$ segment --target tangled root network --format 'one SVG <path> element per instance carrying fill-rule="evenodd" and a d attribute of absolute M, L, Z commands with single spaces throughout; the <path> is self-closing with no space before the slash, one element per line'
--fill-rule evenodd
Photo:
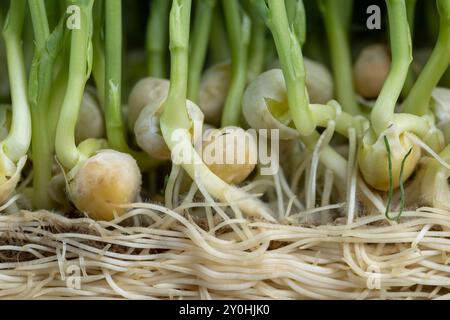
<path fill-rule="evenodd" d="M 278 212 L 271 223 L 263 217 L 246 218 L 235 203 L 216 203 L 199 181 L 182 193 L 185 174 L 181 168 L 174 165 L 165 190 L 165 205 L 137 203 L 130 206 L 127 213 L 109 222 L 98 222 L 82 216 L 70 218 L 59 214 L 43 211 L 35 212 L 23 211 L 13 214 L 0 214 L 0 298 L 19 299 L 308 299 L 450 299 L 450 213 L 446 210 L 421 206 L 416 197 L 410 195 L 401 219 L 392 221 L 385 217 L 386 197 L 369 189 L 354 170 L 348 170 L 348 182 L 346 188 L 334 183 L 333 174 L 321 167 L 316 152 L 302 156 L 294 166 L 294 173 L 284 167 L 273 177 L 258 176 L 242 188 L 251 198 L 265 194 L 263 200 L 272 212 Z M 1 208 L 0 212 L 11 211 L 20 196 L 15 196 Z M 393 207 L 398 209 L 398 195 L 394 195 Z M 413 181 L 406 190 L 418 189 Z M 293 177 L 288 183 L 286 176 Z"/>
<path fill-rule="evenodd" d="M 96 222 L 87 218 L 71 219 L 48 212 L 23 212 L 19 214 L 0 216 L 0 298 L 29 299 L 58 299 L 62 298 L 103 299 L 443 299 L 450 298 L 450 257 L 450 215 L 446 212 L 429 208 L 423 208 L 405 213 L 400 223 L 387 222 L 383 214 L 361 217 L 350 223 L 340 223 L 339 219 L 327 226 L 287 223 L 274 224 L 261 221 L 225 217 L 219 214 L 229 209 L 224 204 L 182 204 L 174 210 L 151 204 L 135 204 L 130 212 L 112 222 Z M 207 214 L 197 214 L 199 209 Z"/>

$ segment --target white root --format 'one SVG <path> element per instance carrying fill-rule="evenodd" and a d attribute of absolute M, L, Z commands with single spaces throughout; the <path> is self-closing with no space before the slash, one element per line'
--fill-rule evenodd
<path fill-rule="evenodd" d="M 18 246 L 0 245 L 0 297 L 5 298 L 25 298 L 46 299 L 50 298 L 113 299 L 121 298 L 158 299 L 245 298 L 272 299 L 277 298 L 306 299 L 310 298 L 335 299 L 446 299 L 450 288 L 447 256 L 450 251 L 449 234 L 435 231 L 428 226 L 445 226 L 450 224 L 450 216 L 433 209 L 405 212 L 406 222 L 378 228 L 367 228 L 372 224 L 383 220 L 383 215 L 361 218 L 348 225 L 309 228 L 259 222 L 247 223 L 253 234 L 242 239 L 232 232 L 226 235 L 218 231 L 216 235 L 204 232 L 177 212 L 150 204 L 136 204 L 133 211 L 111 222 L 97 222 L 87 219 L 72 220 L 46 212 L 26 212 L 12 216 L 0 216 L 0 235 L 8 234 L 11 240 L 23 235 L 29 244 Z M 171 215 L 177 223 L 169 230 L 134 227 L 122 227 L 117 224 L 136 215 L 147 216 L 155 213 Z M 7 253 L 33 253 L 36 257 L 32 263 L 23 263 L 2 258 Z M 80 271 L 80 289 L 75 290 L 68 288 L 68 266 Z M 98 230 L 99 234 L 73 233 L 70 228 Z M 268 241 L 285 243 L 278 249 L 268 249 Z M 58 233 L 50 233 L 45 226 L 57 227 Z M 245 221 L 231 219 L 228 223 L 239 225 Z M 112 245 L 121 246 L 120 253 L 112 250 Z M 372 282 L 376 274 L 380 283 Z M 380 247 L 379 242 L 387 243 Z"/>

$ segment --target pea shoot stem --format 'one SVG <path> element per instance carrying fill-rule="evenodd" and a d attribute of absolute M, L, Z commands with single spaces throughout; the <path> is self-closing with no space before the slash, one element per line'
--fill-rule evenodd
<path fill-rule="evenodd" d="M 197 2 L 192 35 L 191 52 L 189 65 L 188 94 L 188 99 L 196 103 L 197 103 L 199 91 L 199 87 L 201 76 L 205 62 L 211 28 L 211 24 L 216 4 L 216 0 L 202 0 Z"/>
<path fill-rule="evenodd" d="M 252 23 L 251 36 L 248 53 L 249 58 L 248 65 L 248 74 L 247 78 L 249 82 L 256 78 L 263 71 L 266 57 L 265 53 L 266 49 L 266 27 L 264 23 L 260 17 L 254 12 L 251 16 Z"/>
<path fill-rule="evenodd" d="M 436 45 L 429 59 L 411 91 L 404 103 L 404 112 L 422 116 L 428 114 L 430 107 L 430 101 L 433 89 L 437 86 L 442 77 L 450 65 L 450 0 L 437 0 L 438 10 L 440 17 L 440 25 L 438 37 Z"/>
<path fill-rule="evenodd" d="M 211 58 L 211 64 L 217 64 L 222 63 L 230 58 L 230 50 L 229 45 L 227 39 L 228 38 L 223 16 L 221 6 L 216 6 L 214 11 L 209 42 L 209 51 Z"/>
<path fill-rule="evenodd" d="M 222 118 L 222 127 L 231 126 L 239 126 L 241 115 L 241 103 L 247 81 L 248 52 L 250 40 L 251 26 L 251 22 L 249 18 L 245 13 L 241 15 L 241 9 L 237 0 L 222 0 L 231 50 L 232 60 L 232 72 L 229 92 L 225 103 Z"/>
<path fill-rule="evenodd" d="M 32 132 L 31 125 L 31 118 L 27 92 L 26 75 L 23 50 L 21 37 L 23 30 L 26 11 L 26 0 L 15 0 L 10 2 L 10 7 L 3 31 L 3 36 L 5 41 L 8 71 L 10 82 L 12 105 L 12 121 L 10 130 L 8 136 L 1 144 L 2 150 L 9 159 L 16 163 L 21 158 L 26 155 L 30 145 Z"/>
<path fill-rule="evenodd" d="M 94 18 L 93 35 L 93 65 L 92 70 L 93 76 L 97 90 L 97 95 L 100 104 L 103 109 L 105 106 L 105 67 L 106 69 L 105 62 L 104 31 L 104 22 L 105 18 L 104 16 L 105 0 L 96 0 L 94 4 L 93 11 Z"/>
<path fill-rule="evenodd" d="M 105 109 L 106 127 L 108 142 L 110 147 L 118 151 L 128 153 L 134 157 L 138 162 L 142 169 L 146 169 L 155 166 L 158 162 L 151 159 L 143 153 L 132 150 L 129 146 L 127 140 L 127 135 L 122 114 L 122 100 L 121 96 L 122 86 L 122 44 L 123 40 L 122 35 L 123 28 L 122 23 L 122 0 L 107 0 L 105 3 L 105 24 L 106 60 L 105 76 L 106 100 Z"/>
<path fill-rule="evenodd" d="M 36 208 L 47 209 L 51 209 L 53 204 L 49 194 L 50 181 L 52 177 L 52 169 L 54 153 L 54 136 L 50 136 L 48 127 L 55 125 L 57 123 L 51 123 L 48 114 L 53 81 L 53 73 L 56 57 L 60 50 L 61 46 L 63 32 L 61 23 L 50 36 L 50 33 L 45 4 L 43 0 L 29 0 L 29 4 L 35 37 L 36 50 L 30 72 L 29 91 L 29 97 L 31 110 L 32 126 L 32 140 L 33 176 L 33 204 Z"/>
<path fill-rule="evenodd" d="M 64 168 L 70 170 L 76 166 L 80 158 L 80 154 L 75 143 L 75 129 L 87 79 L 89 75 L 89 65 L 88 60 L 92 60 L 92 51 L 90 51 L 92 34 L 92 14 L 93 0 L 74 0 L 70 2 L 79 6 L 80 10 L 80 28 L 71 30 L 71 42 L 69 68 L 69 73 L 67 90 L 64 99 L 57 127 L 56 142 L 55 144 L 57 157 Z"/>
<path fill-rule="evenodd" d="M 268 0 L 268 25 L 272 32 L 274 38 L 286 83 L 289 107 L 294 123 L 297 129 L 302 136 L 308 136 L 312 134 L 316 127 L 309 108 L 309 103 L 306 90 L 306 76 L 300 42 L 293 30 L 289 26 L 289 24 L 284 1 L 272 0 Z"/>
<path fill-rule="evenodd" d="M 189 130 L 191 126 L 190 120 L 186 108 L 187 88 L 189 64 L 188 54 L 189 46 L 189 34 L 190 30 L 189 26 L 192 0 L 174 0 L 172 6 L 169 25 L 170 29 L 171 72 L 169 95 L 163 106 L 164 113 L 161 117 L 161 126 L 164 136 L 169 143 L 170 148 L 171 132 L 178 128 Z M 168 130 L 164 130 L 166 126 Z"/>
<path fill-rule="evenodd" d="M 356 115 L 361 113 L 360 109 L 356 101 L 356 96 L 352 72 L 352 68 L 351 53 L 349 41 L 349 30 L 353 4 L 353 0 L 342 0 L 338 1 L 332 0 L 320 0 L 320 8 L 323 18 L 329 45 L 331 61 L 333 72 L 337 99 L 343 107 L 343 110 L 351 114 Z"/>
<path fill-rule="evenodd" d="M 166 58 L 168 46 L 168 30 L 167 26 L 169 18 L 169 13 L 171 1 L 163 0 L 152 0 L 151 9 L 147 27 L 146 43 L 148 70 L 149 76 L 160 78 L 167 78 L 166 62 Z"/>
<path fill-rule="evenodd" d="M 415 19 L 417 0 L 406 0 L 406 4 L 407 16 L 410 29 L 411 37 L 412 41 L 414 41 L 414 37 Z M 402 97 L 407 97 L 409 93 L 413 87 L 415 82 L 415 79 L 412 70 L 410 69 L 403 88 L 402 93 Z"/>
<path fill-rule="evenodd" d="M 410 64 L 412 60 L 412 46 L 405 4 L 405 0 L 386 0 L 388 11 L 390 26 L 391 45 L 392 55 L 392 60 L 391 69 L 371 114 L 371 120 L 372 126 L 377 136 L 379 136 L 392 124 L 394 117 L 394 113 L 397 102 L 403 88 L 409 69 Z"/>

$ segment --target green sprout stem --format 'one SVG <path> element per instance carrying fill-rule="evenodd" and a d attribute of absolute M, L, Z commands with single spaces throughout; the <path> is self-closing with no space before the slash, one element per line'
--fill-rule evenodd
<path fill-rule="evenodd" d="M 193 180 L 204 183 L 206 189 L 213 197 L 223 201 L 230 201 L 235 203 L 244 214 L 262 216 L 269 221 L 274 220 L 269 209 L 258 199 L 248 198 L 246 192 L 229 185 L 212 173 L 204 163 L 192 144 L 192 124 L 188 116 L 186 103 L 187 93 L 187 75 L 189 59 L 188 49 L 189 41 L 191 0 L 174 0 L 170 17 L 170 32 L 171 74 L 169 94 L 162 107 L 163 111 L 160 122 L 161 130 L 166 143 L 173 152 L 172 156 L 176 158 L 180 155 L 177 150 L 181 151 L 184 155 L 189 157 L 188 162 L 181 158 L 183 168 Z"/>
<path fill-rule="evenodd" d="M 205 62 L 208 45 L 208 41 L 210 34 L 212 20 L 216 3 L 216 0 L 202 0 L 197 2 L 193 29 L 192 34 L 191 48 L 190 63 L 189 61 L 188 99 L 196 103 L 197 103 L 201 76 Z"/>
<path fill-rule="evenodd" d="M 168 97 L 163 105 L 163 113 L 161 117 L 161 129 L 166 140 L 170 144 L 172 132 L 177 129 L 181 129 L 190 130 L 191 126 L 191 122 L 188 115 L 186 107 L 187 89 L 189 62 L 188 56 L 189 48 L 190 19 L 192 0 L 174 0 L 172 6 L 169 25 L 170 27 L 171 74 L 170 81 L 170 88 Z"/>
<path fill-rule="evenodd" d="M 229 92 L 225 102 L 222 117 L 222 127 L 231 126 L 238 126 L 241 118 L 241 102 L 247 81 L 248 52 L 250 40 L 251 24 L 249 17 L 244 14 L 241 20 L 241 14 L 238 0 L 222 0 L 228 33 L 232 56 L 232 72 Z"/>
<path fill-rule="evenodd" d="M 390 211 L 392 203 L 393 197 L 393 169 L 392 154 L 390 144 L 387 136 L 384 136 L 384 141 L 388 157 L 388 166 L 389 180 L 388 201 L 386 207 L 385 215 L 388 220 L 394 221 L 399 221 L 402 215 L 404 209 L 405 203 L 405 195 L 403 181 L 403 174 L 406 161 L 412 153 L 413 150 L 412 147 L 402 160 L 399 179 L 400 186 L 399 184 L 400 190 L 400 210 L 396 217 L 394 218 L 390 216 Z"/>
<path fill-rule="evenodd" d="M 437 86 L 442 77 L 450 65 L 450 0 L 437 0 L 438 10 L 440 17 L 440 27 L 437 42 L 431 56 L 428 61 L 406 100 L 404 103 L 404 112 L 415 114 L 421 116 L 428 114 L 430 110 L 430 101 L 433 89 Z"/>
<path fill-rule="evenodd" d="M 129 146 L 127 140 L 127 136 L 122 114 L 121 92 L 122 86 L 122 14 L 122 0 L 107 0 L 105 3 L 105 23 L 106 61 L 105 76 L 106 99 L 105 108 L 106 127 L 108 142 L 110 147 L 118 151 L 128 153 L 136 159 L 143 170 L 153 167 L 159 163 L 149 158 L 146 154 L 132 150 Z"/>
<path fill-rule="evenodd" d="M 225 25 L 221 9 L 221 6 L 216 6 L 213 17 L 211 28 L 210 38 L 209 45 L 209 51 L 211 58 L 211 64 L 217 64 L 222 63 L 230 58 L 230 50 L 229 45 L 227 41 L 227 34 Z"/>
<path fill-rule="evenodd" d="M 305 8 L 303 0 L 287 0 L 286 3 L 286 8 L 288 17 L 289 25 L 292 26 L 300 44 L 302 48 L 306 41 L 307 29 L 307 25 Z"/>
<path fill-rule="evenodd" d="M 63 10 L 64 5 L 61 1 L 57 0 L 46 0 L 45 3 L 48 20 L 49 28 L 50 29 L 54 28 L 59 23 L 61 14 L 64 10 L 64 8 Z"/>
<path fill-rule="evenodd" d="M 257 13 L 250 16 L 252 20 L 251 38 L 249 46 L 249 56 L 247 77 L 249 82 L 255 79 L 258 75 L 262 73 L 265 64 L 266 38 L 266 27 L 264 23 Z"/>
<path fill-rule="evenodd" d="M 309 107 L 309 103 L 306 90 L 306 76 L 301 47 L 299 40 L 294 32 L 289 26 L 289 24 L 284 1 L 274 0 L 269 0 L 268 12 L 266 12 L 267 22 L 272 32 L 276 45 L 286 84 L 290 112 L 295 125 L 297 129 L 302 136 L 308 136 L 312 134 L 316 127 Z"/>
<path fill-rule="evenodd" d="M 63 103 L 67 90 L 68 82 L 68 75 L 69 71 L 68 64 L 69 59 L 68 54 L 64 51 L 67 51 L 67 46 L 64 44 L 62 53 L 58 56 L 56 60 L 54 69 L 56 74 L 52 86 L 52 93 L 50 98 L 48 114 L 48 121 L 49 125 L 47 130 L 48 132 L 49 141 L 53 141 L 53 144 L 51 146 L 54 154 L 55 148 L 55 143 L 57 127 L 61 111 L 61 107 Z"/>
<path fill-rule="evenodd" d="M 375 133 L 379 136 L 392 124 L 394 116 L 395 107 L 404 85 L 409 69 L 410 64 L 412 60 L 412 46 L 405 4 L 405 0 L 386 0 L 388 11 L 390 26 L 391 45 L 392 55 L 392 60 L 391 69 L 371 114 L 371 122 Z"/>
<path fill-rule="evenodd" d="M 62 35 L 62 25 L 50 36 L 45 4 L 43 0 L 29 0 L 29 4 L 35 37 L 36 50 L 30 72 L 29 92 L 32 123 L 32 140 L 33 176 L 33 203 L 34 207 L 44 209 L 52 209 L 52 201 L 48 191 L 52 175 L 53 153 L 54 140 L 50 139 L 48 130 L 49 124 L 48 109 L 52 87 L 53 71 L 57 51 L 59 51 Z"/>
<path fill-rule="evenodd" d="M 105 0 L 96 0 L 94 4 L 93 11 L 94 18 L 93 35 L 93 62 L 92 71 L 97 91 L 97 96 L 101 107 L 104 108 L 106 99 L 105 92 L 106 92 L 105 85 L 105 71 L 106 65 L 105 58 L 104 35 L 104 31 L 103 27 L 105 18 L 104 15 Z"/>
<path fill-rule="evenodd" d="M 169 13 L 171 1 L 163 0 L 153 0 L 152 2 L 150 14 L 147 27 L 146 43 L 148 70 L 148 74 L 153 77 L 160 78 L 167 78 L 166 59 L 168 44 L 168 30 L 167 26 L 169 17 Z"/>
<path fill-rule="evenodd" d="M 105 28 L 106 56 L 105 81 L 106 95 L 105 114 L 108 142 L 112 148 L 122 151 L 127 149 L 127 143 L 125 137 L 125 131 L 122 119 L 121 104 L 121 90 L 122 68 L 122 5 L 121 0 L 107 0 L 105 3 Z"/>
<path fill-rule="evenodd" d="M 285 0 L 285 4 L 288 20 L 291 26 L 295 18 L 297 4 L 298 0 Z"/>
<path fill-rule="evenodd" d="M 322 49 L 327 42 L 327 40 L 322 36 L 325 32 L 320 11 L 318 5 L 316 1 L 309 1 L 305 3 L 305 10 L 307 13 L 307 20 L 308 25 L 306 37 L 307 39 L 303 47 L 303 51 L 307 57 L 312 57 L 316 61 L 321 63 L 325 65 L 327 60 L 327 51 Z"/>
<path fill-rule="evenodd" d="M 427 35 L 429 39 L 429 41 L 433 42 L 437 41 L 437 39 L 439 31 L 439 19 L 437 10 L 436 5 L 436 1 L 425 1 L 424 5 L 424 9 L 425 13 L 424 14 L 426 21 L 426 27 Z"/>
<path fill-rule="evenodd" d="M 335 86 L 337 99 L 341 104 L 346 112 L 355 115 L 361 114 L 360 109 L 356 101 L 356 96 L 352 72 L 351 53 L 348 34 L 351 14 L 352 12 L 353 0 L 336 1 L 334 0 L 320 0 L 320 8 L 323 16 L 326 32 L 328 39 Z"/>
<path fill-rule="evenodd" d="M 57 127 L 56 141 L 55 146 L 58 159 L 65 169 L 70 170 L 74 168 L 78 163 L 80 159 L 80 154 L 75 142 L 75 130 L 81 105 L 85 87 L 89 74 L 89 69 L 90 65 L 88 61 L 92 59 L 91 43 L 92 39 L 92 14 L 93 0 L 74 0 L 71 2 L 79 7 L 80 11 L 80 28 L 74 28 L 71 32 L 71 42 L 68 84 L 67 89 L 62 106 L 60 116 Z"/>
<path fill-rule="evenodd" d="M 441 83 L 440 84 L 445 87 L 450 88 L 450 68 L 448 68 L 441 80 Z"/>
<path fill-rule="evenodd" d="M 44 1 L 40 0 L 29 0 L 28 3 L 30 10 L 32 20 L 33 24 L 35 38 L 35 42 L 38 49 L 42 49 L 44 47 L 47 40 L 50 34 L 50 31 L 47 16 L 46 7 Z"/>
<path fill-rule="evenodd" d="M 417 3 L 417 0 L 406 0 L 406 5 L 408 21 L 412 40 L 414 40 L 415 19 Z M 403 88 L 402 93 L 402 97 L 407 97 L 412 88 L 413 88 L 415 81 L 414 75 L 412 70 L 410 69 Z"/>
<path fill-rule="evenodd" d="M 21 158 L 27 154 L 31 141 L 31 118 L 27 94 L 26 74 L 25 69 L 24 56 L 22 46 L 21 36 L 23 29 L 26 10 L 26 0 L 15 0 L 11 2 L 10 7 L 3 31 L 3 36 L 5 40 L 6 52 L 11 92 L 12 106 L 13 110 L 11 128 L 8 136 L 2 143 L 3 151 L 13 162 L 17 162 Z"/>

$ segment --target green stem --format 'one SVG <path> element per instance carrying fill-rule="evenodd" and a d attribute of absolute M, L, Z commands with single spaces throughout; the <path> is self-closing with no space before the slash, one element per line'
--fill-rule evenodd
<path fill-rule="evenodd" d="M 173 153 L 174 161 L 179 162 L 192 179 L 203 184 L 210 195 L 222 202 L 229 201 L 234 202 L 245 215 L 262 216 L 270 221 L 274 220 L 268 208 L 259 200 L 248 198 L 247 193 L 229 185 L 212 173 L 204 163 L 192 144 L 192 136 L 190 132 L 192 124 L 188 116 L 186 107 L 187 89 L 188 54 L 190 23 L 191 0 L 174 0 L 170 17 L 170 32 L 171 74 L 169 95 L 162 107 L 163 111 L 160 124 L 164 139 Z"/>
<path fill-rule="evenodd" d="M 28 0 L 28 3 L 30 10 L 33 25 L 36 47 L 41 50 L 44 46 L 50 34 L 49 26 L 47 16 L 45 4 L 42 0 Z"/>
<path fill-rule="evenodd" d="M 107 0 L 105 3 L 105 33 L 106 49 L 105 86 L 106 90 L 105 95 L 106 100 L 105 107 L 105 118 L 107 135 L 109 146 L 114 149 L 121 152 L 128 153 L 136 159 L 142 170 L 146 170 L 155 166 L 160 163 L 149 158 L 146 154 L 132 150 L 128 145 L 126 128 L 123 121 L 121 96 L 122 88 L 122 43 L 123 39 L 122 34 L 123 29 L 122 22 L 122 0 Z"/>
<path fill-rule="evenodd" d="M 190 130 L 191 124 L 186 107 L 188 72 L 188 67 L 189 61 L 188 57 L 189 43 L 189 34 L 190 30 L 189 25 L 192 0 L 174 0 L 172 7 L 170 19 L 170 35 L 171 67 L 170 88 L 168 97 L 163 105 L 164 111 L 161 117 L 161 126 L 165 139 L 171 140 L 171 136 L 175 129 L 180 129 Z"/>
<path fill-rule="evenodd" d="M 434 42 L 438 41 L 437 40 L 438 35 L 439 31 L 439 20 L 437 11 L 436 6 L 436 1 L 425 1 L 424 6 L 425 6 L 425 10 L 426 26 L 428 34 L 429 41 Z"/>
<path fill-rule="evenodd" d="M 57 127 L 56 142 L 55 144 L 57 157 L 65 169 L 70 170 L 76 166 L 80 158 L 80 154 L 75 142 L 75 129 L 87 79 L 89 75 L 87 71 L 89 68 L 88 60 L 92 59 L 89 53 L 93 53 L 88 49 L 91 47 L 92 33 L 92 14 L 93 0 L 74 0 L 70 3 L 77 5 L 80 10 L 80 28 L 71 30 L 71 43 L 68 84 Z"/>
<path fill-rule="evenodd" d="M 107 135 L 108 141 L 111 147 L 117 150 L 122 151 L 128 149 L 123 122 L 121 108 L 122 50 L 122 4 L 121 0 L 107 0 L 105 3 L 105 31 L 106 53 L 105 84 L 106 92 L 105 118 Z"/>
<path fill-rule="evenodd" d="M 45 3 L 47 13 L 48 21 L 50 28 L 51 29 L 55 27 L 58 23 L 63 12 L 63 3 L 60 2 L 62 1 L 56 0 L 46 0 Z"/>
<path fill-rule="evenodd" d="M 406 11 L 405 0 L 386 0 L 388 11 L 390 26 L 392 60 L 391 69 L 387 79 L 384 84 L 381 92 L 371 113 L 371 122 L 375 133 L 379 136 L 392 124 L 394 116 L 395 107 L 404 85 L 412 59 L 412 48 L 408 22 Z"/>
<path fill-rule="evenodd" d="M 269 0 L 269 18 L 268 23 L 273 35 L 282 67 L 284 76 L 286 83 L 289 106 L 292 118 L 297 129 L 302 136 L 309 136 L 315 131 L 315 126 L 312 115 L 309 108 L 309 103 L 306 91 L 306 75 L 303 61 L 303 57 L 301 47 L 297 37 L 289 26 L 284 1 L 274 0 Z"/>
<path fill-rule="evenodd" d="M 218 64 L 223 62 L 229 59 L 230 55 L 230 49 L 227 40 L 227 34 L 224 21 L 221 10 L 220 6 L 216 6 L 211 27 L 211 31 L 209 44 L 209 48 L 211 59 L 212 64 Z"/>
<path fill-rule="evenodd" d="M 295 17 L 296 9 L 298 0 L 285 0 L 285 4 L 289 25 L 292 25 L 294 21 Z"/>
<path fill-rule="evenodd" d="M 168 44 L 168 28 L 167 28 L 169 17 L 169 13 L 171 1 L 163 0 L 153 0 L 151 8 L 150 15 L 147 27 L 146 45 L 148 65 L 148 74 L 153 77 L 160 78 L 167 78 L 166 59 Z"/>
<path fill-rule="evenodd" d="M 12 161 L 16 162 L 26 154 L 29 148 L 31 140 L 31 118 L 27 94 L 26 74 L 22 46 L 21 36 L 23 29 L 26 10 L 26 0 L 15 0 L 11 2 L 3 33 L 5 41 L 8 69 L 10 84 L 13 113 L 12 118 L 12 123 L 8 137 L 2 143 L 4 152 Z"/>
<path fill-rule="evenodd" d="M 356 97 L 352 72 L 352 65 L 349 35 L 349 18 L 351 16 L 353 1 L 349 1 L 321 0 L 320 7 L 323 17 L 329 44 L 330 53 L 337 99 L 343 107 L 343 110 L 351 114 L 356 115 L 361 114 L 360 109 L 356 101 Z"/>
<path fill-rule="evenodd" d="M 249 48 L 248 74 L 248 83 L 254 79 L 261 74 L 264 68 L 266 55 L 265 56 L 266 46 L 266 27 L 263 21 L 254 13 L 251 18 L 252 18 L 252 23 L 251 38 Z"/>
<path fill-rule="evenodd" d="M 57 59 L 55 63 L 55 71 L 56 75 L 53 82 L 52 89 L 52 93 L 50 98 L 48 116 L 48 123 L 49 125 L 47 130 L 48 132 L 49 141 L 53 141 L 53 144 L 51 146 L 53 154 L 55 150 L 55 146 L 57 126 L 59 119 L 61 111 L 61 107 L 64 101 L 65 95 L 67 91 L 68 80 L 69 66 L 69 58 L 66 52 L 63 52 Z M 66 50 L 66 46 L 64 46 L 64 51 Z"/>
<path fill-rule="evenodd" d="M 416 10 L 417 0 L 406 0 L 406 7 L 407 11 L 408 23 L 410 28 L 411 38 L 414 43 L 415 16 L 416 12 Z M 413 87 L 415 82 L 415 78 L 413 72 L 410 67 L 410 69 L 404 85 L 401 96 L 405 99 L 409 94 Z"/>
<path fill-rule="evenodd" d="M 436 45 L 428 61 L 410 93 L 404 104 L 404 112 L 415 114 L 420 116 L 425 115 L 430 111 L 430 101 L 433 89 L 437 86 L 440 80 L 450 65 L 450 0 L 437 0 L 440 17 L 440 26 L 438 38 Z"/>
<path fill-rule="evenodd" d="M 100 104 L 102 108 L 104 108 L 106 99 L 105 94 L 105 55 L 103 27 L 104 23 L 104 0 L 95 0 L 93 12 L 94 16 L 93 43 L 93 68 L 92 70 L 93 76 L 97 90 L 97 95 Z"/>
<path fill-rule="evenodd" d="M 445 87 L 450 88 L 450 68 L 448 68 L 441 80 L 440 85 L 444 86 Z"/>
<path fill-rule="evenodd" d="M 306 41 L 307 27 L 305 8 L 303 0 L 290 0 L 286 2 L 286 8 L 288 16 L 289 25 L 292 26 L 295 33 L 302 48 Z M 288 3 L 291 2 L 291 4 Z"/>
<path fill-rule="evenodd" d="M 199 0 L 197 3 L 192 34 L 190 62 L 189 61 L 188 99 L 196 103 L 198 99 L 200 81 L 205 61 L 208 45 L 208 40 L 210 36 L 211 26 L 216 0 Z"/>
<path fill-rule="evenodd" d="M 229 92 L 225 103 L 222 118 L 222 127 L 231 126 L 239 126 L 241 115 L 241 103 L 247 81 L 248 47 L 249 49 L 251 26 L 250 19 L 244 14 L 241 22 L 241 14 L 238 0 L 223 0 L 222 2 L 225 14 L 226 23 L 232 55 L 232 72 Z"/>
<path fill-rule="evenodd" d="M 406 6 L 408 23 L 410 28 L 411 38 L 415 38 L 412 36 L 414 35 L 415 27 L 415 20 L 416 10 L 417 0 L 406 0 Z"/>
<path fill-rule="evenodd" d="M 50 146 L 55 143 L 49 139 L 48 132 L 48 108 L 52 83 L 54 58 L 47 53 L 52 48 L 56 48 L 50 42 L 47 50 L 47 44 L 50 37 L 49 28 L 46 12 L 45 4 L 43 0 L 29 0 L 29 5 L 32 19 L 36 45 L 35 54 L 30 72 L 30 81 L 29 90 L 32 124 L 32 147 L 33 169 L 33 204 L 35 208 L 46 209 L 52 209 L 52 201 L 49 194 L 49 187 L 52 176 L 53 154 L 53 148 Z M 62 39 L 55 39 L 59 41 Z"/>

